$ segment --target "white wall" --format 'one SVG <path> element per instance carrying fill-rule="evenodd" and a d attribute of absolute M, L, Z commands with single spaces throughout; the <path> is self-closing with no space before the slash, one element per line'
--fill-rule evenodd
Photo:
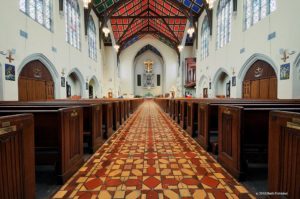
<path fill-rule="evenodd" d="M 114 48 L 110 46 L 105 46 L 103 52 L 103 64 L 104 62 L 103 69 L 103 96 L 108 96 L 108 91 L 111 89 L 113 92 L 113 97 L 118 97 L 118 79 L 117 60 L 116 53 Z"/>
<path fill-rule="evenodd" d="M 145 46 L 149 44 L 156 48 L 161 54 L 165 63 L 164 67 L 166 76 L 165 81 L 165 92 L 167 93 L 171 91 L 172 89 L 176 88 L 176 77 L 178 69 L 178 57 L 176 51 L 172 49 L 168 46 L 149 35 L 144 37 L 120 53 L 120 81 L 121 93 L 134 94 L 134 59 L 139 50 Z"/>
<path fill-rule="evenodd" d="M 66 90 L 60 86 L 60 80 L 62 69 L 64 69 L 65 77 L 67 76 L 72 69 L 76 68 L 82 75 L 84 79 L 84 87 L 85 89 L 85 81 L 94 75 L 95 75 L 100 82 L 102 75 L 102 57 L 99 49 L 97 52 L 97 61 L 90 59 L 88 55 L 88 45 L 87 38 L 84 33 L 84 17 L 82 1 L 79 1 L 81 18 L 81 49 L 79 50 L 73 47 L 66 42 L 65 35 L 65 17 L 59 13 L 59 1 L 53 1 L 53 32 L 51 32 L 19 10 L 19 0 L 10 0 L 1 3 L 0 10 L 0 25 L 1 29 L 0 34 L 0 50 L 16 49 L 16 54 L 12 56 L 15 59 L 12 64 L 16 67 L 16 81 L 10 81 L 2 80 L 1 85 L 4 91 L 3 96 L 4 100 L 18 100 L 18 76 L 21 69 L 27 62 L 33 59 L 39 59 L 50 68 L 55 84 L 55 98 L 66 98 Z M 97 33 L 97 38 L 99 34 L 99 23 L 96 15 L 92 12 L 91 14 L 95 22 Z M 0 62 L 3 66 L 2 73 L 4 76 L 4 65 L 9 62 L 5 58 L 6 56 L 0 55 Z M 20 30 L 24 31 L 28 34 L 28 38 L 26 39 L 20 36 Z M 88 98 L 88 90 L 84 89 L 84 90 L 83 97 Z M 97 47 L 99 48 L 99 41 L 97 40 Z M 56 52 L 51 49 L 55 48 Z"/>
<path fill-rule="evenodd" d="M 211 82 L 220 68 L 224 68 L 229 74 L 231 79 L 233 75 L 233 67 L 235 72 L 234 76 L 237 76 L 237 86 L 231 88 L 231 97 L 242 97 L 242 83 L 245 72 L 255 60 L 260 59 L 269 62 L 275 69 L 278 79 L 278 98 L 290 98 L 298 96 L 300 95 L 292 94 L 300 89 L 299 84 L 293 83 L 293 73 L 289 80 L 280 80 L 279 72 L 280 70 L 280 66 L 284 63 L 279 52 L 280 48 L 288 49 L 296 51 L 296 54 L 290 56 L 290 58 L 286 61 L 291 64 L 291 71 L 293 71 L 295 67 L 294 61 L 300 50 L 300 41 L 299 37 L 300 33 L 300 23 L 298 11 L 300 4 L 300 0 L 292 0 L 288 1 L 282 0 L 277 0 L 277 10 L 273 12 L 268 16 L 247 30 L 243 29 L 244 10 L 243 9 L 243 1 L 238 1 L 238 10 L 236 14 L 234 14 L 232 21 L 232 31 L 231 40 L 227 45 L 220 49 L 216 49 L 216 30 L 217 25 L 216 20 L 216 10 L 219 0 L 214 4 L 213 19 L 213 29 L 212 36 L 209 41 L 209 56 L 201 62 L 200 57 L 201 37 L 200 37 L 202 22 L 206 13 L 205 11 L 200 17 L 198 21 L 198 31 L 199 37 L 198 41 L 197 62 L 197 79 L 198 83 L 197 92 L 197 96 L 202 96 L 202 89 L 199 85 L 201 76 L 206 75 Z M 273 40 L 268 40 L 268 35 L 276 31 L 276 36 Z M 209 90 L 209 96 L 214 97 L 212 90 Z M 244 52 L 239 52 L 244 48 Z M 215 88 L 213 84 L 211 88 Z"/>
<path fill-rule="evenodd" d="M 163 93 L 163 88 L 165 76 L 163 74 L 163 60 L 158 56 L 152 52 L 148 50 L 138 57 L 136 59 L 134 63 L 135 73 L 134 77 L 135 79 L 134 83 L 135 87 L 135 91 L 134 94 L 136 95 L 143 96 L 148 93 L 150 93 L 154 96 L 162 95 Z M 144 62 L 150 60 L 153 62 L 153 71 L 154 77 L 153 81 L 154 83 L 154 87 L 150 89 L 144 87 L 143 85 L 144 79 L 143 74 L 145 74 L 145 66 Z M 141 76 L 142 84 L 141 86 L 137 86 L 137 75 L 140 74 Z M 161 77 L 161 86 L 157 86 L 157 77 L 158 73 Z"/>

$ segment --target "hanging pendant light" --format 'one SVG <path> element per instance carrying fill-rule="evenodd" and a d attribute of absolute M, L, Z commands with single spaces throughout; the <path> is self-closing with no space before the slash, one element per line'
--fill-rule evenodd
<path fill-rule="evenodd" d="M 187 31 L 188 34 L 191 39 L 193 36 L 194 31 L 195 33 L 195 29 L 191 24 L 189 28 Z"/>
<path fill-rule="evenodd" d="M 213 7 L 213 3 L 214 5 L 215 0 L 206 0 L 209 6 L 209 9 L 212 9 Z"/>
<path fill-rule="evenodd" d="M 116 51 L 117 53 L 119 50 L 120 46 L 116 44 L 115 46 L 114 44 L 114 48 Z"/>
<path fill-rule="evenodd" d="M 102 30 L 104 33 L 106 38 L 107 36 L 108 38 L 108 34 L 110 33 L 109 27 L 108 29 L 107 25 L 105 25 Z"/>
<path fill-rule="evenodd" d="M 88 8 L 90 3 L 91 3 L 91 0 L 83 0 L 83 2 L 84 8 Z"/>
<path fill-rule="evenodd" d="M 185 48 L 181 45 L 179 45 L 178 48 L 179 52 L 183 52 L 181 51 Z"/>

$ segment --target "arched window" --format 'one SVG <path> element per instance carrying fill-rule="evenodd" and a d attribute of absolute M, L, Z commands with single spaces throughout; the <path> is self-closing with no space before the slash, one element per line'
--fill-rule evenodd
<path fill-rule="evenodd" d="M 49 30 L 52 30 L 52 0 L 20 0 L 19 5 L 20 10 L 26 14 L 31 18 L 39 23 L 45 27 Z"/>
<path fill-rule="evenodd" d="M 88 50 L 89 56 L 90 58 L 95 60 L 97 59 L 97 55 L 96 40 L 96 30 L 94 22 L 92 17 L 90 15 L 88 23 L 88 28 L 87 32 L 88 36 Z"/>
<path fill-rule="evenodd" d="M 80 13 L 79 6 L 77 0 L 65 0 L 64 3 L 64 10 L 66 29 L 66 41 L 73 46 L 78 49 L 80 49 Z"/>
<path fill-rule="evenodd" d="M 228 43 L 231 39 L 231 28 L 232 16 L 233 4 L 232 0 L 220 0 L 217 10 L 217 48 L 221 48 Z"/>
<path fill-rule="evenodd" d="M 207 16 L 206 16 L 203 21 L 201 31 L 201 60 L 206 59 L 204 58 L 208 57 L 209 53 L 209 43 L 210 29 Z"/>
<path fill-rule="evenodd" d="M 276 0 L 245 0 L 245 6 L 244 4 L 245 10 L 245 29 L 247 29 L 261 20 L 272 12 L 276 10 Z"/>

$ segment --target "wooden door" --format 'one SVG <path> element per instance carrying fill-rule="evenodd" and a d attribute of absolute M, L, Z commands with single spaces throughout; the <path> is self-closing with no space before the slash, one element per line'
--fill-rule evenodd
<path fill-rule="evenodd" d="M 20 74 L 18 82 L 19 88 L 19 100 L 22 101 L 28 101 L 41 100 L 54 99 L 54 83 L 51 75 L 47 68 L 41 62 L 36 60 L 36 61 L 29 62 L 22 70 Z"/>
<path fill-rule="evenodd" d="M 22 101 L 27 101 L 28 97 L 27 99 L 27 83 L 26 79 L 22 78 L 20 78 L 18 84 L 19 96 L 19 100 Z"/>
<path fill-rule="evenodd" d="M 46 84 L 46 99 L 54 99 L 54 83 L 51 81 L 47 81 Z"/>
<path fill-rule="evenodd" d="M 26 85 L 27 99 L 29 101 L 35 100 L 36 99 L 35 94 L 36 89 L 35 86 L 35 80 L 31 79 L 27 79 L 26 81 Z"/>
<path fill-rule="evenodd" d="M 251 98 L 251 91 L 250 93 L 251 86 L 251 82 L 249 81 L 245 81 L 243 85 L 243 97 L 246 98 Z"/>
<path fill-rule="evenodd" d="M 271 65 L 266 62 L 259 60 L 252 65 L 246 74 L 243 83 L 243 96 L 244 98 L 253 99 L 277 99 L 277 77 L 275 72 Z"/>
<path fill-rule="evenodd" d="M 259 80 L 254 80 L 256 81 L 251 81 L 251 85 L 250 90 L 251 93 L 250 98 L 253 99 L 259 99 L 259 95 L 260 93 L 259 88 L 260 90 L 260 84 Z"/>
<path fill-rule="evenodd" d="M 47 99 L 46 96 L 46 82 L 42 80 L 33 80 L 33 82 L 35 89 L 35 95 L 33 100 L 43 100 Z"/>
<path fill-rule="evenodd" d="M 275 76 L 274 78 L 270 78 L 269 89 L 269 98 L 272 99 L 277 99 L 277 79 Z"/>
<path fill-rule="evenodd" d="M 259 83 L 259 98 L 262 99 L 269 99 L 269 79 L 261 79 Z"/>

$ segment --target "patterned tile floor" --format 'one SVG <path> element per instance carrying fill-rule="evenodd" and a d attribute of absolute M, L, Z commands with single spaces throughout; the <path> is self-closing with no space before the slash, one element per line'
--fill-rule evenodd
<path fill-rule="evenodd" d="M 218 199 L 227 198 L 255 198 L 247 190 L 247 189 L 236 181 L 209 155 L 173 122 L 151 101 L 146 101 L 121 129 L 96 153 L 90 159 L 52 198 L 99 198 L 103 199 L 110 198 L 145 198 L 154 199 L 158 198 L 162 199 L 167 198 L 173 199 L 180 198 L 214 198 Z"/>

